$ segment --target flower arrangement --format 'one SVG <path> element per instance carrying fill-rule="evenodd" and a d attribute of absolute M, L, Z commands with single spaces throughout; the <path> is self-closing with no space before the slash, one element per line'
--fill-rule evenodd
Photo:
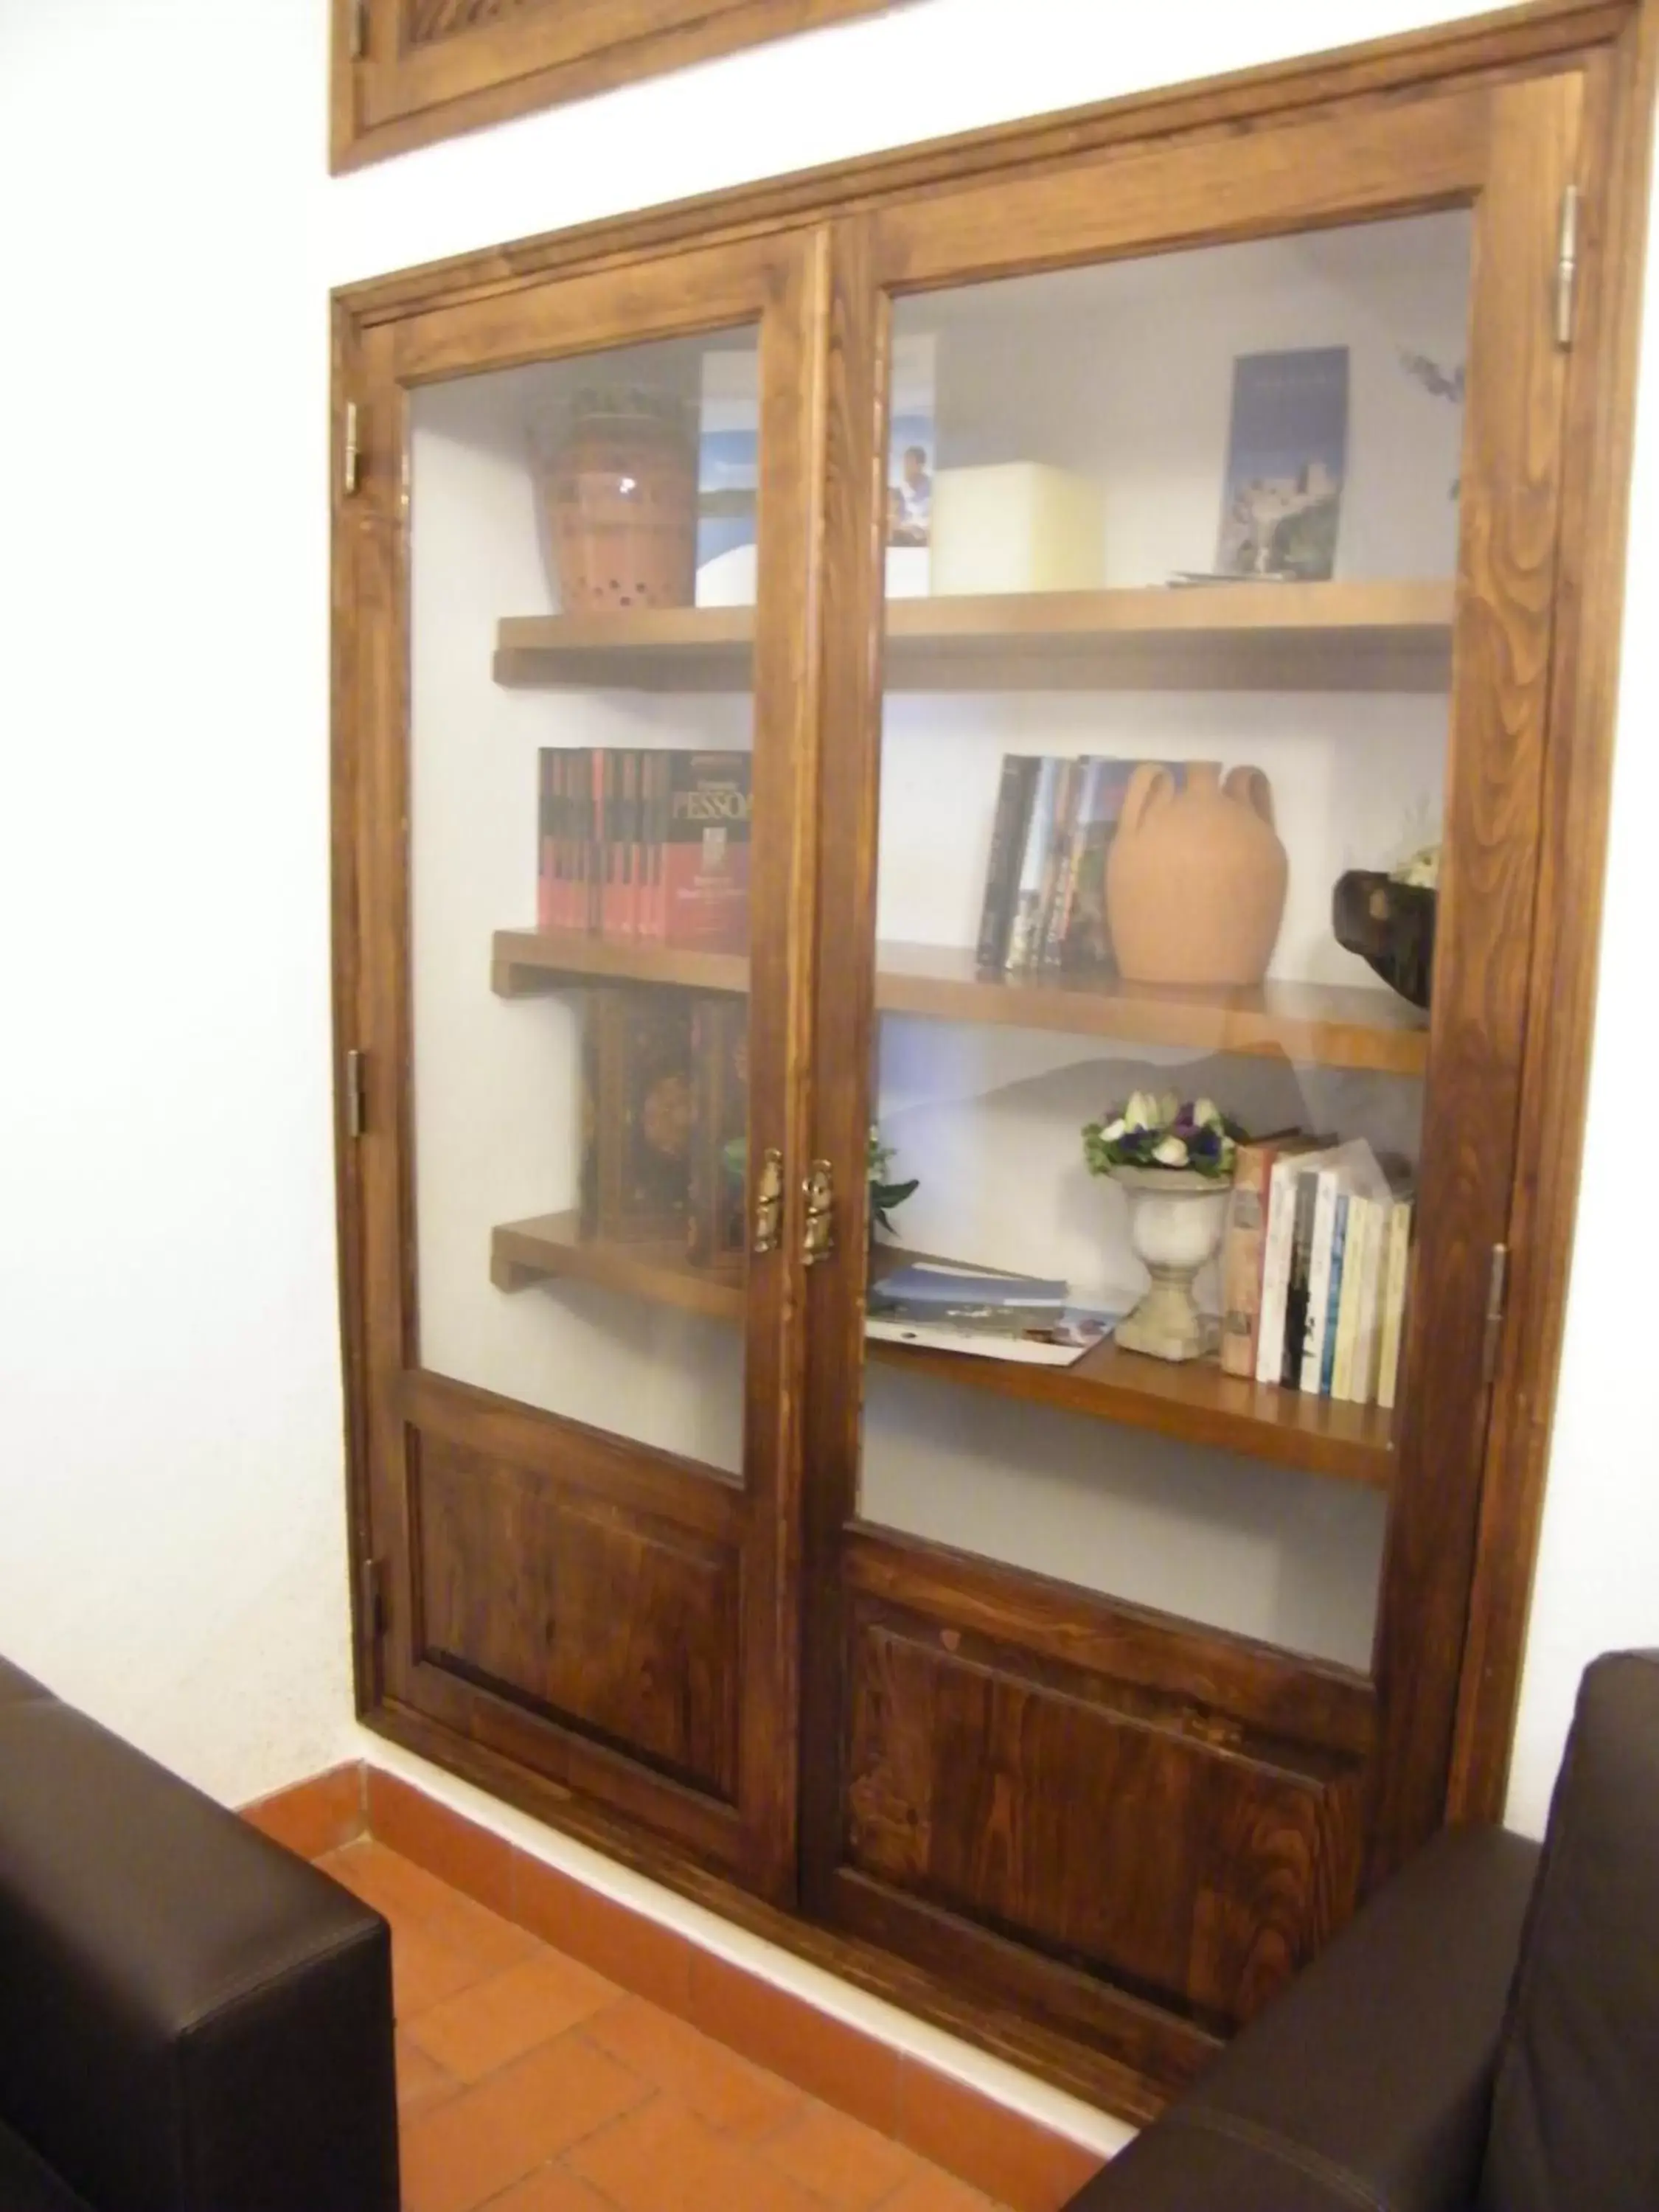
<path fill-rule="evenodd" d="M 890 1181 L 895 1147 L 881 1143 L 878 1127 L 873 1123 L 869 1130 L 866 1157 L 871 1226 L 878 1226 L 890 1234 L 895 1231 L 889 1210 L 905 1201 L 919 1188 L 919 1177 L 902 1182 Z"/>
<path fill-rule="evenodd" d="M 1082 1133 L 1085 1161 L 1091 1173 L 1105 1176 L 1121 1167 L 1188 1170 L 1219 1182 L 1232 1176 L 1237 1146 L 1248 1133 L 1207 1097 L 1182 1102 L 1173 1091 L 1158 1095 L 1138 1091 L 1122 1106 L 1110 1109 L 1102 1120 L 1085 1125 Z"/>

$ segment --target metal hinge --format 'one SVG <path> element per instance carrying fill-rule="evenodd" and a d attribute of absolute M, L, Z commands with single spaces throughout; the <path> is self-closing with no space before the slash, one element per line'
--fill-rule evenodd
<path fill-rule="evenodd" d="M 1559 349 L 1569 349 L 1573 341 L 1577 280 L 1578 270 L 1581 191 L 1577 185 L 1568 185 L 1563 191 L 1560 210 L 1556 271 L 1554 337 Z"/>
<path fill-rule="evenodd" d="M 360 1569 L 360 1598 L 362 1620 L 365 1632 L 370 1639 L 377 1641 L 386 1635 L 388 1622 L 386 1561 L 382 1558 L 372 1557 L 362 1560 Z"/>
<path fill-rule="evenodd" d="M 366 57 L 368 41 L 368 0 L 348 0 L 348 44 L 349 58 L 355 62 Z"/>
<path fill-rule="evenodd" d="M 346 401 L 343 410 L 341 477 L 343 491 L 347 497 L 355 495 L 359 487 L 361 448 L 358 404 L 354 401 Z"/>
<path fill-rule="evenodd" d="M 362 1049 L 353 1048 L 346 1052 L 344 1066 L 344 1101 L 347 1133 L 354 1139 L 362 1137 L 365 1132 L 367 1117 L 366 1054 Z"/>
<path fill-rule="evenodd" d="M 1495 1376 L 1506 1308 L 1507 1281 L 1510 1255 L 1507 1245 L 1497 1243 L 1492 1248 L 1489 1268 L 1488 1292 L 1485 1316 L 1482 1356 L 1482 1378 L 1489 1382 Z"/>

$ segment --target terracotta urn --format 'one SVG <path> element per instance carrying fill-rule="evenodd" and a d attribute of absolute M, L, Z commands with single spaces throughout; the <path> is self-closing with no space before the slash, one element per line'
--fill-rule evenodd
<path fill-rule="evenodd" d="M 1190 763 L 1181 791 L 1168 768 L 1143 762 L 1132 775 L 1108 858 L 1106 892 L 1109 931 L 1119 973 L 1127 981 L 1163 985 L 1252 986 L 1261 982 L 1282 921 L 1287 881 L 1286 853 L 1273 828 L 1271 792 L 1267 775 L 1254 767 L 1236 767 L 1223 779 L 1215 763 Z"/>
<path fill-rule="evenodd" d="M 684 606 L 693 599 L 696 523 L 696 453 L 684 404 L 673 395 L 635 386 L 586 389 L 577 395 L 562 438 L 550 437 L 544 428 L 537 448 L 561 603 L 566 612 Z"/>

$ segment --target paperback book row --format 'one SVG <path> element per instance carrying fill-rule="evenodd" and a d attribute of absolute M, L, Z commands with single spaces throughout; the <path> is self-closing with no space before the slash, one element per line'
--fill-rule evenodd
<path fill-rule="evenodd" d="M 744 1249 L 744 1156 L 748 1103 L 748 1003 L 728 994 L 607 984 L 589 993 L 584 1023 L 580 1227 L 585 1239 L 680 1248 L 691 1265 L 713 1267 L 739 1263 Z"/>
<path fill-rule="evenodd" d="M 1092 757 L 1065 757 L 1011 755 L 1003 757 L 976 951 L 980 969 L 1008 972 L 1105 967 L 1112 959 L 1105 891 L 1106 860 L 1137 760 Z M 1178 790 L 1185 784 L 1184 763 L 1165 763 Z"/>
<path fill-rule="evenodd" d="M 538 928 L 586 933 L 618 941 L 653 942 L 671 948 L 740 952 L 748 947 L 752 757 L 746 752 L 611 748 L 542 748 L 538 757 Z"/>
<path fill-rule="evenodd" d="M 1349 1401 L 1391 1408 L 1396 1402 L 1414 1203 L 1404 1177 L 1387 1171 L 1363 1140 L 1343 1145 L 1296 1132 L 1239 1146 L 1222 1260 L 1221 1366 L 1228 1373 Z"/>

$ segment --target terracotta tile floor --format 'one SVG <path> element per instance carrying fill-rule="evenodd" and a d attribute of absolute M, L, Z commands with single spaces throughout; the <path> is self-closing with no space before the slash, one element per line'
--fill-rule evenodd
<path fill-rule="evenodd" d="M 990 2200 L 895 2142 L 795 2087 L 482 1907 L 377 1843 L 363 1840 L 328 1854 L 319 1863 L 386 1916 L 392 1928 L 405 2212 L 996 2212 Z"/>

